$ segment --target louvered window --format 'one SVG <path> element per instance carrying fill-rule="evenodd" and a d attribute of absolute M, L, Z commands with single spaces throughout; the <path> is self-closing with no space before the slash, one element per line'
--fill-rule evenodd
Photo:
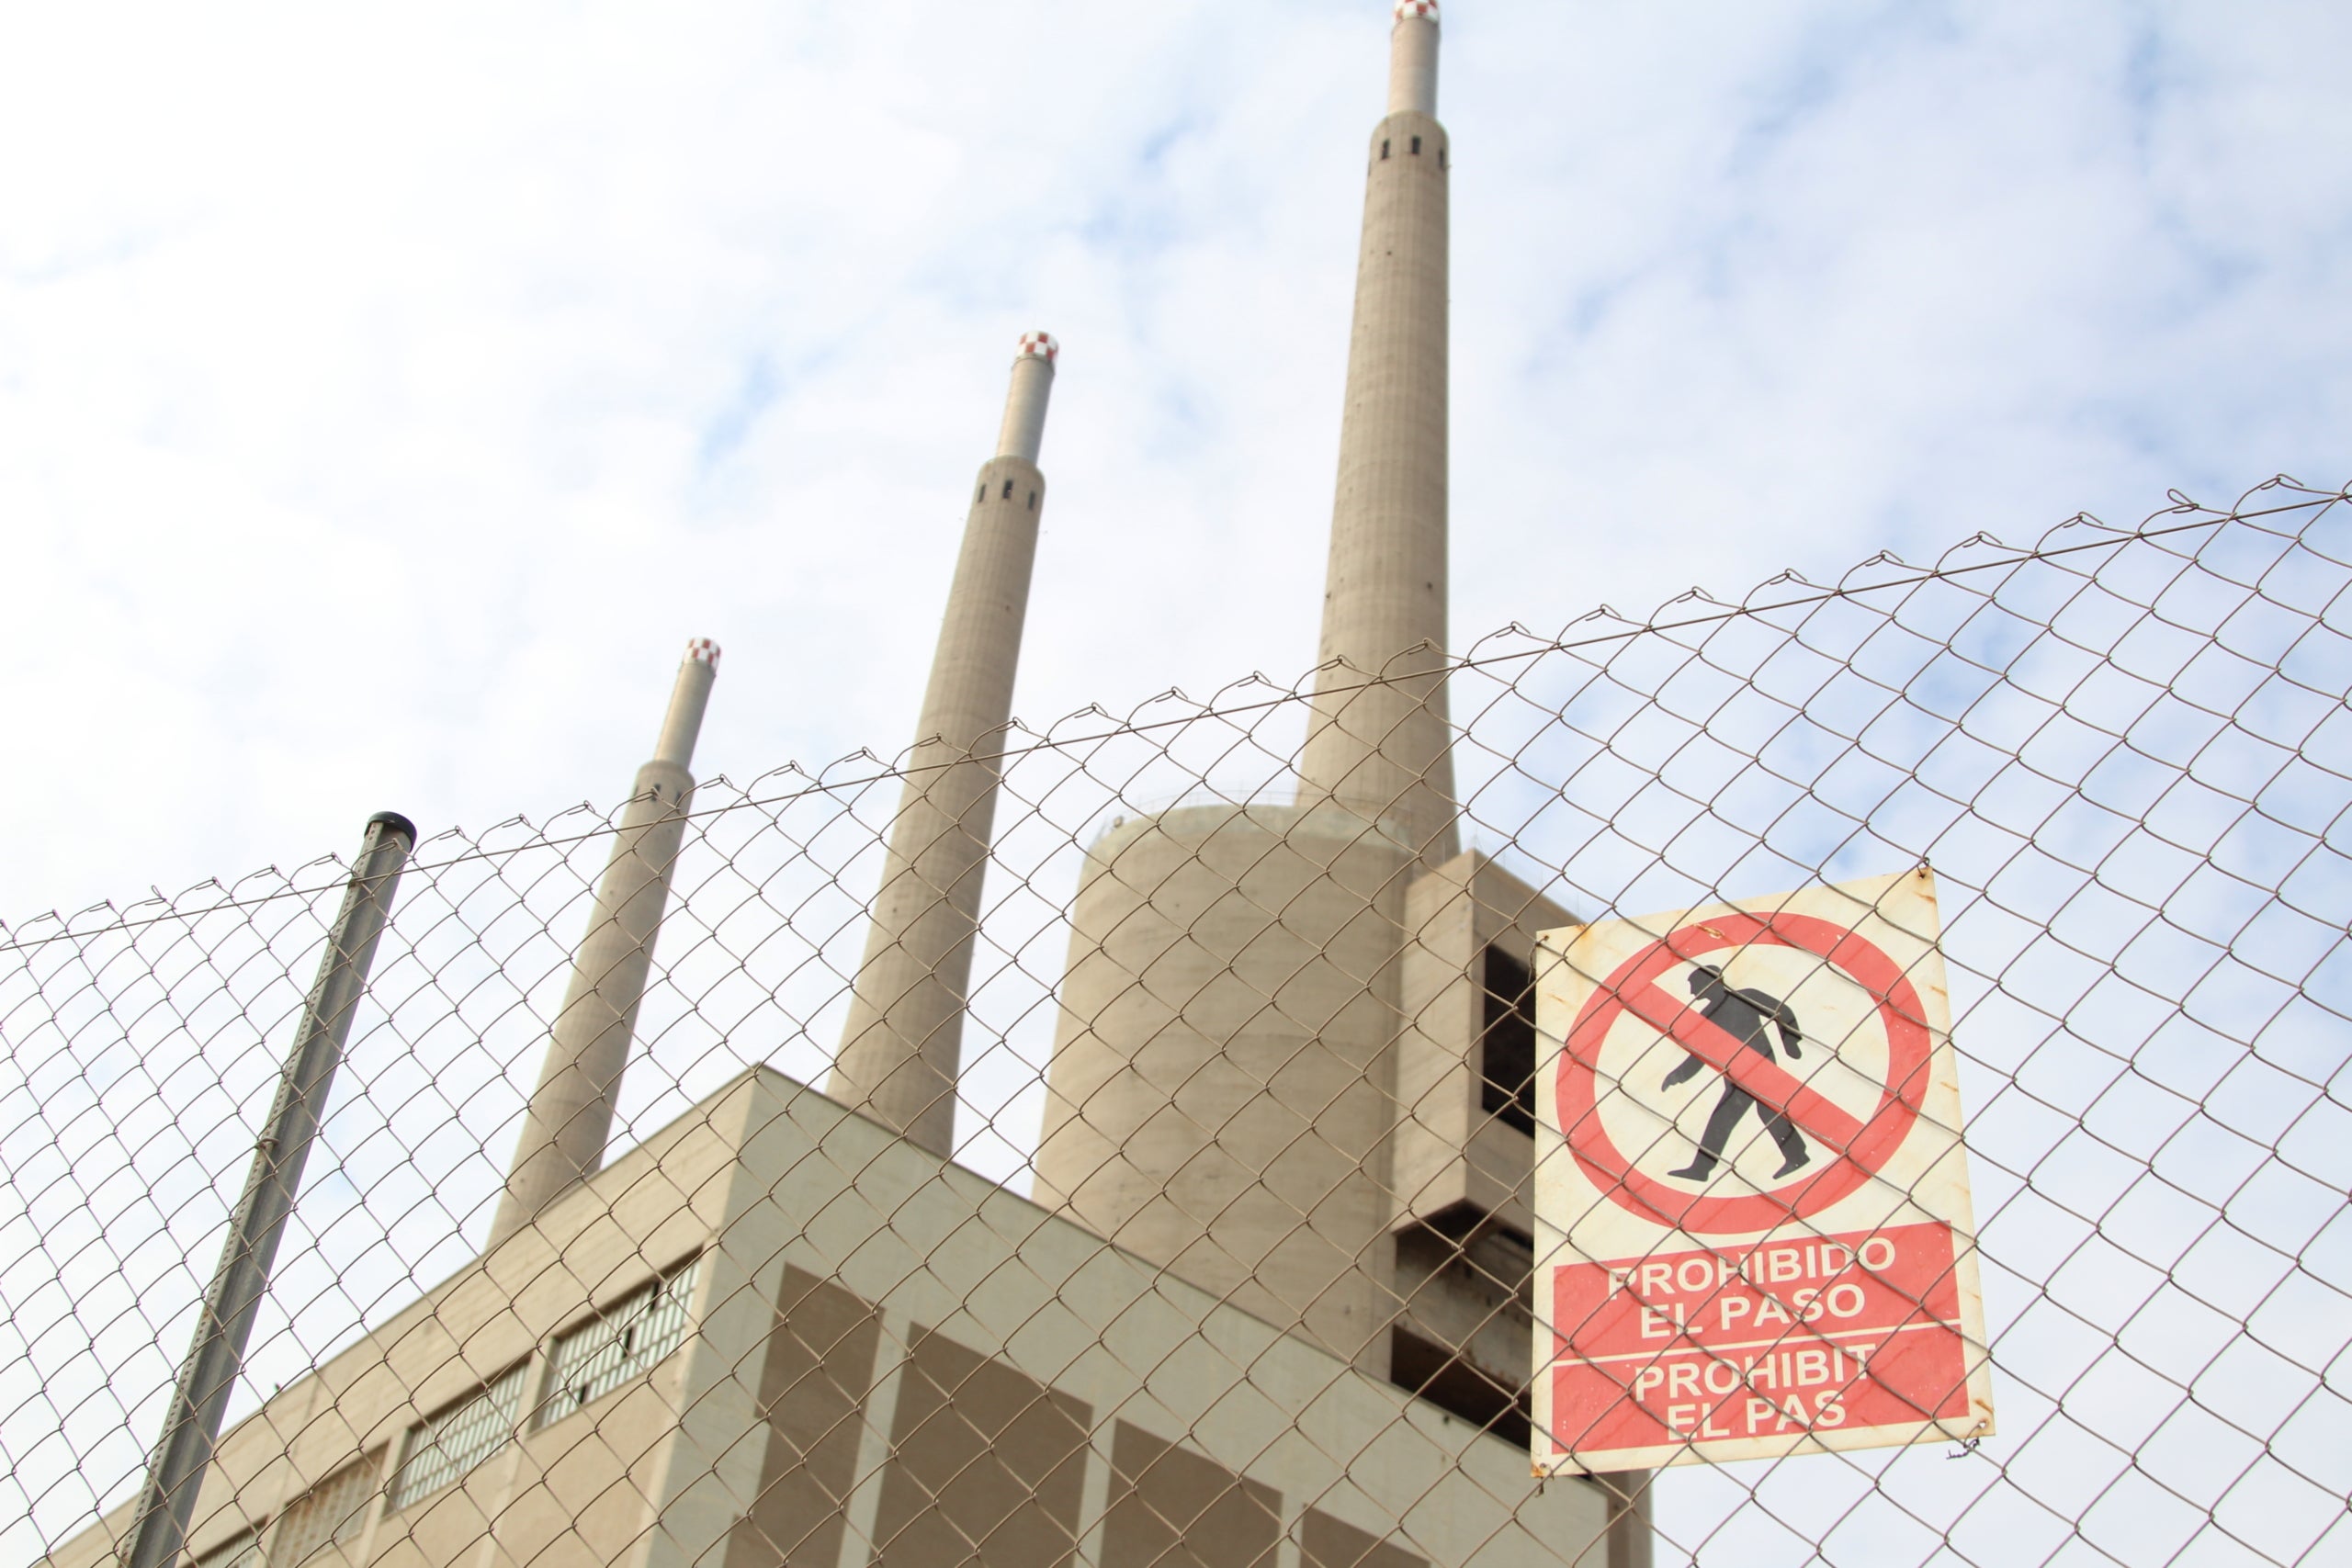
<path fill-rule="evenodd" d="M 259 1536 L 255 1530 L 248 1529 L 232 1540 L 214 1548 L 194 1561 L 194 1568 L 253 1568 L 258 1561 Z"/>
<path fill-rule="evenodd" d="M 485 1387 L 427 1421 L 411 1428 L 404 1438 L 401 1462 L 390 1489 L 388 1507 L 395 1510 L 451 1483 L 492 1456 L 511 1439 L 523 1396 L 526 1365 L 519 1364 Z"/>
<path fill-rule="evenodd" d="M 273 1568 L 294 1568 L 327 1545 L 350 1540 L 360 1534 L 375 1488 L 381 1450 L 377 1455 L 359 1460 L 334 1472 L 287 1507 L 279 1519 L 270 1543 L 270 1559 Z"/>
<path fill-rule="evenodd" d="M 688 1306 L 699 1268 L 699 1259 L 652 1285 L 632 1293 L 591 1321 L 559 1337 L 552 1346 L 548 1390 L 535 1416 L 533 1428 L 543 1427 L 576 1411 L 662 1360 L 684 1342 L 688 1322 Z"/>

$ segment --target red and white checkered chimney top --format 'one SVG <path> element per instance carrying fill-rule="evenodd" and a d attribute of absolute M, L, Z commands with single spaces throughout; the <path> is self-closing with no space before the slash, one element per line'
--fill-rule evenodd
<path fill-rule="evenodd" d="M 1030 357 L 1044 358 L 1051 364 L 1058 358 L 1058 342 L 1048 333 L 1038 331 L 1024 333 L 1021 339 L 1016 359 Z"/>
<path fill-rule="evenodd" d="M 715 668 L 719 661 L 720 648 L 714 640 L 707 638 L 693 638 L 686 645 L 684 661 L 708 664 Z"/>
<path fill-rule="evenodd" d="M 1435 26 L 1439 21 L 1439 0 L 1396 0 L 1394 12 L 1395 18 L 1399 21 L 1414 17 L 1424 18 Z"/>

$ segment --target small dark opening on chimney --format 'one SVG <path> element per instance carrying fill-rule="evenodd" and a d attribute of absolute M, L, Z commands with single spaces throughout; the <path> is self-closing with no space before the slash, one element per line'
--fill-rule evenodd
<path fill-rule="evenodd" d="M 1037 492 L 1034 491 L 1028 491 L 1027 505 L 1027 510 L 1034 512 L 1035 508 L 1037 498 Z"/>
<path fill-rule="evenodd" d="M 976 504 L 985 500 L 985 483 L 976 487 L 975 501 Z"/>
<path fill-rule="evenodd" d="M 1442 147 L 1438 150 L 1438 160 L 1441 169 L 1447 168 L 1447 152 L 1445 148 Z"/>
<path fill-rule="evenodd" d="M 1418 135 L 1410 138 L 1410 153 L 1418 156 L 1421 152 L 1421 138 Z"/>
<path fill-rule="evenodd" d="M 1533 981 L 1529 966 L 1492 946 L 1482 953 L 1483 1022 L 1481 1061 L 1481 1109 L 1511 1127 L 1532 1134 L 1534 1127 L 1536 1038 Z"/>
<path fill-rule="evenodd" d="M 1385 138 L 1381 144 L 1380 158 L 1385 161 L 1389 159 L 1391 151 L 1391 142 Z"/>
<path fill-rule="evenodd" d="M 1012 480 L 1009 479 L 1003 481 L 1001 499 L 1009 500 L 1013 492 L 1014 485 Z"/>

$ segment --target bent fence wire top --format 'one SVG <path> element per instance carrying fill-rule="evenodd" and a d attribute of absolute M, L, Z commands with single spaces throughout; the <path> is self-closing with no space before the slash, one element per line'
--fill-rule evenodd
<path fill-rule="evenodd" d="M 1583 920 L 1675 909 L 1933 864 L 1942 911 L 2000 1428 L 1984 1442 L 1682 1467 L 1646 1482 L 1658 1563 L 2300 1562 L 2352 1558 L 2351 958 L 2352 501 L 2278 479 L 2222 512 L 2184 502 L 2128 530 L 2078 518 L 2023 550 L 1979 535 L 1922 568 L 1883 555 L 1826 586 L 1784 574 L 1733 605 L 1693 593 L 1635 623 L 1602 609 L 1548 637 L 1514 626 L 1451 661 L 1444 682 L 1464 844 Z M 791 1541 L 774 1542 L 777 1475 L 726 1451 L 666 1448 L 660 1473 L 624 1456 L 605 1486 L 733 1499 L 724 1562 L 1111 1561 L 1238 1561 L 1261 1509 L 1273 1562 L 1469 1561 L 1455 1529 L 1494 1562 L 1603 1562 L 1602 1547 L 1558 1534 L 1556 1496 L 1506 1489 L 1487 1450 L 1526 1440 L 1508 1410 L 1446 1426 L 1402 1393 L 1372 1430 L 1334 1427 L 1286 1352 L 1243 1356 L 1199 1314 L 1191 1332 L 1259 1403 L 1246 1440 L 1218 1410 L 1042 1377 L 1021 1408 L 1052 1413 L 1100 1464 L 1003 1470 L 986 1506 L 957 1489 L 978 1449 L 910 1503 L 859 1456 L 920 1453 L 916 1390 L 990 1292 L 922 1200 L 872 1207 L 865 1240 L 820 1210 L 815 1166 L 865 1147 L 826 1134 L 772 1181 L 775 1253 L 679 1273 L 685 1253 L 637 1245 L 635 1273 L 500 1288 L 554 1292 L 537 1327 L 494 1354 L 454 1327 L 616 819 L 582 811 L 417 845 L 232 1409 L 237 1474 L 206 1495 L 190 1548 L 437 1561 L 562 1491 L 544 1443 L 626 1445 L 733 1397 L 781 1424 L 779 1352 L 688 1368 L 736 1296 L 798 1290 L 868 1303 L 900 1359 L 840 1401 L 846 1482 L 803 1498 Z M 0 1560 L 88 1562 L 139 1482 L 345 876 L 326 861 L 147 903 L 10 925 L 0 972 Z M 904 773 L 867 758 L 699 786 L 628 1072 L 613 1156 L 737 1103 L 749 1068 L 821 1087 L 841 1036 Z M 1252 679 L 1199 703 L 1179 695 L 1008 735 L 967 1005 L 949 1200 L 1003 1233 L 1006 1198 L 1032 1192 L 1079 890 L 1108 834 L 1165 805 L 1287 801 L 1308 713 L 1306 694 Z M 1523 1250 L 1459 1245 L 1494 1287 L 1489 1332 L 1528 1334 Z M 345 1377 L 372 1344 L 443 1334 L 424 1371 Z M 612 1366 L 561 1404 L 542 1373 L 556 1345 L 590 1346 Z M 1199 1450 L 1226 1466 L 1214 1507 L 1151 1489 Z M 933 1403 L 984 1426 L 995 1344 Z M 1116 1332 L 1059 1352 L 1158 1375 Z M 1363 1070 L 1400 1123 L 1429 1111 L 1375 1064 Z M 894 1306 L 878 1234 L 933 1306 Z M 443 1476 L 461 1428 L 463 1467 L 503 1476 L 498 1492 Z M 619 1529 L 658 1560 L 661 1513 Z M 1524 1108 L 1509 1083 L 1482 1104 L 1514 1127 Z M 659 1345 L 621 1342 L 665 1303 Z M 1421 1442 L 1409 1486 L 1386 1441 Z M 614 1500 L 565 1500 L 574 1530 Z"/>

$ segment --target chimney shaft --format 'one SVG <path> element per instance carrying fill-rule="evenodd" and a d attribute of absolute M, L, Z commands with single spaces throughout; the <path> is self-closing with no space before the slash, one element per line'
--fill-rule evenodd
<path fill-rule="evenodd" d="M 707 638 L 692 641 L 679 669 L 652 760 L 682 768 L 689 767 L 715 680 L 718 653 L 718 646 Z"/>
<path fill-rule="evenodd" d="M 1448 139 L 1434 111 L 1438 28 L 1435 0 L 1399 0 L 1391 42 L 1390 111 L 1373 132 L 1319 654 L 1322 662 L 1302 765 L 1304 800 L 1329 798 L 1392 826 L 1432 866 L 1457 852 L 1448 722 L 1442 678 L 1447 634 Z"/>
<path fill-rule="evenodd" d="M 961 1037 L 1001 766 L 989 755 L 1001 748 L 1008 722 L 1046 485 L 1036 461 L 1058 349 L 1049 334 L 1024 335 L 1012 371 L 998 455 L 980 468 L 893 831 L 843 1038 L 826 1091 L 943 1157 L 952 1151 Z"/>
<path fill-rule="evenodd" d="M 1057 346 L 1047 333 L 1026 333 L 1013 365 L 997 453 L 1000 457 L 1017 457 L 1035 466 L 1039 460 Z"/>
<path fill-rule="evenodd" d="M 683 839 L 694 783 L 688 769 L 717 670 L 719 649 L 707 638 L 688 644 L 652 758 L 639 771 L 581 946 L 489 1239 L 492 1247 L 530 1224 L 548 1202 L 601 1168 L 614 1119 L 616 1101 Z"/>
<path fill-rule="evenodd" d="M 1437 110 L 1437 75 L 1439 32 L 1436 0 L 1408 0 L 1397 6 L 1396 25 L 1392 33 L 1387 113 L 1413 113 L 1433 118 Z"/>

